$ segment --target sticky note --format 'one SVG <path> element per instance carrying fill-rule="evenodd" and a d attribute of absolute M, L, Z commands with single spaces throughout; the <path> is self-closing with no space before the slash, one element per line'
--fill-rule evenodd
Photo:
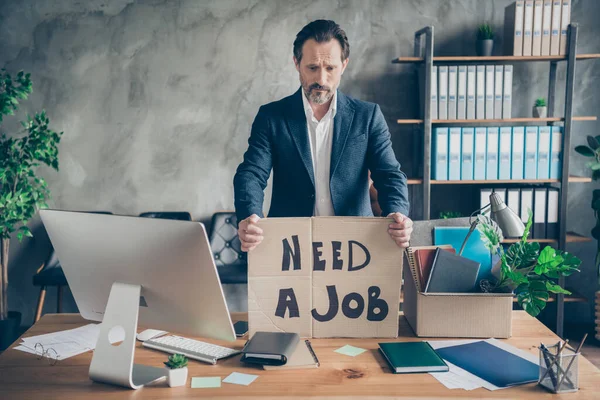
<path fill-rule="evenodd" d="M 361 354 L 367 350 L 349 345 L 346 345 L 334 351 L 338 353 L 349 356 L 354 357 Z"/>
<path fill-rule="evenodd" d="M 227 377 L 223 380 L 224 383 L 228 383 L 248 386 L 249 385 L 256 379 L 259 377 L 256 375 L 247 374 L 235 372 L 233 372 Z"/>
<path fill-rule="evenodd" d="M 221 386 L 221 378 L 219 377 L 192 377 L 191 386 L 191 388 L 220 388 Z"/>

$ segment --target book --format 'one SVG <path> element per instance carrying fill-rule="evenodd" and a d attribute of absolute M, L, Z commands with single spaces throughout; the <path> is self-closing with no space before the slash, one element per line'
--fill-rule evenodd
<path fill-rule="evenodd" d="M 442 245 L 440 246 L 422 246 L 413 250 L 416 264 L 416 268 L 418 276 L 420 282 L 427 282 L 429 278 L 435 255 L 437 248 L 443 249 L 444 250 L 455 254 L 456 250 L 452 246 L 448 245 Z"/>
<path fill-rule="evenodd" d="M 263 365 L 263 369 L 268 370 L 300 369 L 317 368 L 321 365 L 313 349 L 309 340 L 305 340 L 302 342 L 298 343 L 297 347 L 288 360 L 286 364 L 280 366 L 268 365 Z"/>
<path fill-rule="evenodd" d="M 393 373 L 411 373 L 434 372 L 445 372 L 449 371 L 449 367 L 428 342 L 406 342 L 384 343 L 379 343 L 379 349 L 390 366 Z"/>
<path fill-rule="evenodd" d="M 474 291 L 480 267 L 480 263 L 453 253 L 448 252 L 438 248 L 435 253 L 430 275 L 424 293 L 466 293 Z"/>
<path fill-rule="evenodd" d="M 300 339 L 298 333 L 270 332 L 256 332 L 243 348 L 241 360 L 242 362 L 267 365 L 282 365 L 286 364 L 296 348 Z"/>

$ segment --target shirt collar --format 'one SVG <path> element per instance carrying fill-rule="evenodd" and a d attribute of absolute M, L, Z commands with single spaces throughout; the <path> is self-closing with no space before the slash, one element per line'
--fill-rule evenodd
<path fill-rule="evenodd" d="M 311 120 L 314 116 L 314 114 L 309 102 L 306 96 L 303 88 L 301 88 L 303 105 L 306 116 L 311 118 Z M 331 118 L 334 118 L 336 114 L 337 110 L 337 89 L 334 93 L 334 94 L 333 98 L 330 104 L 330 109 L 329 107 L 328 114 L 331 110 Z"/>

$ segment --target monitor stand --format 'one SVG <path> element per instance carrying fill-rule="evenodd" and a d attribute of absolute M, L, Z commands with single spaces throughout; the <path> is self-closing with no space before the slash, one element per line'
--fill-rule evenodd
<path fill-rule="evenodd" d="M 134 389 L 138 389 L 147 384 L 165 378 L 167 374 L 165 368 L 152 367 L 133 363 L 140 301 L 141 286 L 114 282 L 112 286 L 102 322 L 100 326 L 100 333 L 90 366 L 89 375 L 90 379 L 94 381 L 122 386 Z M 121 327 L 125 332 L 124 341 L 117 345 L 112 345 L 109 340 L 109 332 L 116 327 Z"/>

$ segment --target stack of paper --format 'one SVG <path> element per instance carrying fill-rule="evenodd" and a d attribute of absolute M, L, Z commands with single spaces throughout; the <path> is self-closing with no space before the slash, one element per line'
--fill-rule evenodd
<path fill-rule="evenodd" d="M 44 351 L 52 353 L 45 353 L 45 357 L 54 357 L 53 352 L 48 349 L 52 349 L 56 352 L 58 361 L 95 349 L 100 332 L 100 324 L 89 324 L 79 328 L 23 338 L 21 344 L 14 349 L 29 353 L 36 354 L 35 346 L 39 343 L 43 346 Z M 115 343 L 124 340 L 124 332 L 113 334 L 109 338 L 110 343 Z M 40 353 L 38 345 L 38 354 Z"/>

